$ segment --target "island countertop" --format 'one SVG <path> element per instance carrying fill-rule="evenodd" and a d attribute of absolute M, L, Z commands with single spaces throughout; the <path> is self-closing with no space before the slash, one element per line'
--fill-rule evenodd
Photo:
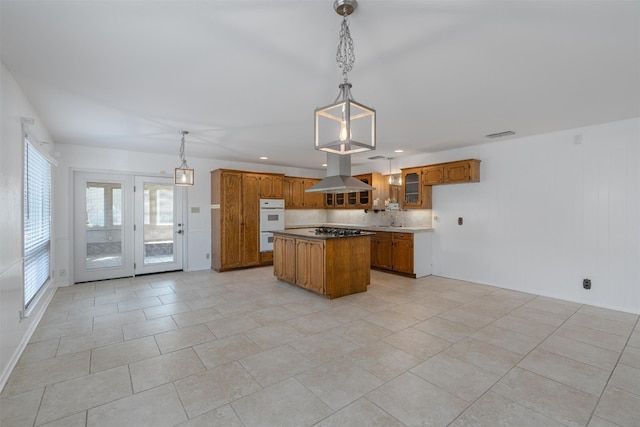
<path fill-rule="evenodd" d="M 293 228 L 289 229 L 273 231 L 271 232 L 275 235 L 280 235 L 311 239 L 326 240 L 338 239 L 363 237 L 370 236 L 374 236 L 376 232 L 361 231 L 361 234 L 351 235 L 343 235 L 335 236 L 331 234 L 327 234 L 317 233 L 315 228 Z"/>

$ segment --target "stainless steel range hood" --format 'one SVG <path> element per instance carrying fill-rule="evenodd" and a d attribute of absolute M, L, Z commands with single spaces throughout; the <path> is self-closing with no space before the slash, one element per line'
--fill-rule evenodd
<path fill-rule="evenodd" d="M 376 190 L 375 188 L 351 176 L 351 155 L 342 155 L 327 153 L 327 177 L 322 180 L 305 191 L 312 193 L 345 193 Z"/>

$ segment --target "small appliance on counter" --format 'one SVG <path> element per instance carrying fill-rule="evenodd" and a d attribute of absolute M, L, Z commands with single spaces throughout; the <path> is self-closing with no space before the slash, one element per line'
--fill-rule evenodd
<path fill-rule="evenodd" d="M 399 203 L 389 203 L 387 209 L 389 211 L 398 211 L 400 210 L 400 206 Z"/>

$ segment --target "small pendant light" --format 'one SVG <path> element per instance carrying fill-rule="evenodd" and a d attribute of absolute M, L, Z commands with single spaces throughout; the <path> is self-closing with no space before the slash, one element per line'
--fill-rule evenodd
<path fill-rule="evenodd" d="M 177 186 L 194 186 L 194 169 L 190 169 L 187 163 L 185 156 L 185 136 L 190 133 L 186 130 L 182 130 L 178 132 L 182 135 L 180 149 L 180 153 L 181 165 L 175 169 L 174 174 L 174 184 Z"/>

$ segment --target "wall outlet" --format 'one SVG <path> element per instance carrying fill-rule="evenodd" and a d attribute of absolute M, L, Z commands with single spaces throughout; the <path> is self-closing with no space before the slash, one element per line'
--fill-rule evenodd
<path fill-rule="evenodd" d="M 583 280 L 583 288 L 588 290 L 591 289 L 591 280 L 587 278 L 586 278 L 584 279 Z"/>
<path fill-rule="evenodd" d="M 463 225 L 463 217 L 458 217 L 458 225 Z"/>
<path fill-rule="evenodd" d="M 207 260 L 210 259 L 210 254 L 208 253 L 206 253 L 206 258 Z"/>

